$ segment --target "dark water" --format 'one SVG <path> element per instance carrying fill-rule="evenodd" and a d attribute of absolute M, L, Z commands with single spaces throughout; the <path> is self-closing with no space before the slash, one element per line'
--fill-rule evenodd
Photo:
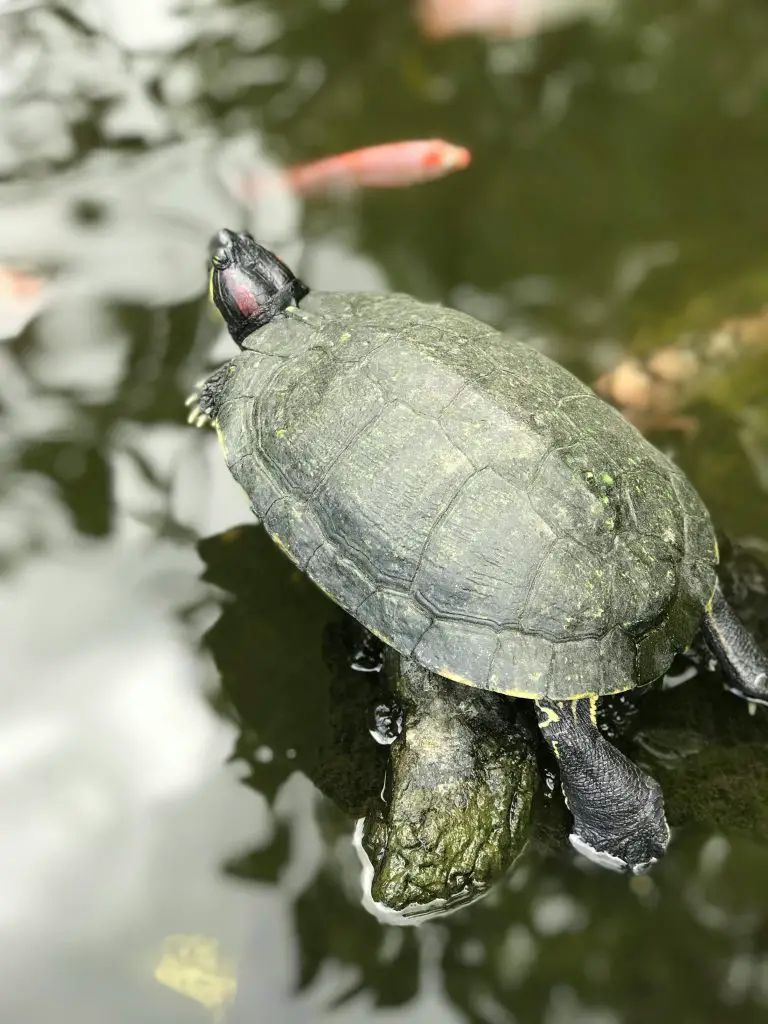
<path fill-rule="evenodd" d="M 633 881 L 586 867 L 564 850 L 530 850 L 490 896 L 470 908 L 415 929 L 380 924 L 360 904 L 359 866 L 350 842 L 356 808 L 379 776 L 352 777 L 322 754 L 336 695 L 319 652 L 330 610 L 251 527 L 245 499 L 228 477 L 211 434 L 184 425 L 183 400 L 193 382 L 230 347 L 205 302 L 205 242 L 215 228 L 248 224 L 317 287 L 401 289 L 458 306 L 529 338 L 588 380 L 628 348 L 647 349 L 689 327 L 714 327 L 722 317 L 757 311 L 768 298 L 768 193 L 765 187 L 768 23 L 761 0 L 624 2 L 607 22 L 574 24 L 535 40 L 422 42 L 404 0 L 296 0 L 172 4 L 5 4 L 0 27 L 0 264 L 28 267 L 54 278 L 38 316 L 0 342 L 0 527 L 2 654 L 0 662 L 0 1018 L 4 1022 L 368 1021 L 593 1024 L 764 1020 L 768 1007 L 768 768 L 764 711 L 748 722 L 743 705 L 701 684 L 702 719 L 693 726 L 672 701 L 658 712 L 656 743 L 646 755 L 665 778 L 675 843 L 651 876 Z M 474 165 L 463 174 L 421 188 L 301 203 L 274 197 L 245 212 L 226 187 L 263 162 L 291 163 L 386 139 L 440 135 L 473 149 Z M 767 544 L 768 426 L 765 389 L 753 380 L 696 409 L 702 425 L 696 439 L 669 441 L 723 529 L 758 546 Z"/>

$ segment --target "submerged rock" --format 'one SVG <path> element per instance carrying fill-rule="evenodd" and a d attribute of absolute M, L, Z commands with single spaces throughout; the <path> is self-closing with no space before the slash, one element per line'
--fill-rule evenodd
<path fill-rule="evenodd" d="M 413 661 L 387 651 L 383 671 L 402 712 L 402 731 L 392 744 L 383 797 L 364 819 L 361 842 L 373 868 L 370 884 L 372 901 L 408 915 L 451 909 L 480 897 L 509 867 L 524 847 L 529 832 L 531 804 L 537 781 L 536 740 L 522 702 L 451 682 L 429 672 Z"/>

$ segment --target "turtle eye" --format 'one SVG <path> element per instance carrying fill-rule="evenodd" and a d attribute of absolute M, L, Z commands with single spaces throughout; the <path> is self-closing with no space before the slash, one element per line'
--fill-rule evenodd
<path fill-rule="evenodd" d="M 224 267 L 229 265 L 230 261 L 230 254 L 225 247 L 219 247 L 214 253 L 212 257 L 212 262 L 215 267 Z"/>

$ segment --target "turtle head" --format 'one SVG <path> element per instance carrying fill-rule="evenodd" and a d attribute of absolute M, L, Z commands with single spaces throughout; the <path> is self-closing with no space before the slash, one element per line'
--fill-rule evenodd
<path fill-rule="evenodd" d="M 210 291 L 212 300 L 223 317 L 234 340 L 241 348 L 246 337 L 301 300 L 309 290 L 276 255 L 256 242 L 250 234 L 221 229 L 210 242 Z"/>

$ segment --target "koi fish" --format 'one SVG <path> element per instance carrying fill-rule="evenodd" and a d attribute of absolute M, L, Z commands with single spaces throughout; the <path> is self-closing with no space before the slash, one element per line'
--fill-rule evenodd
<path fill-rule="evenodd" d="M 423 34 L 431 40 L 471 34 L 517 37 L 530 36 L 579 17 L 608 12 L 613 5 L 614 0 L 420 0 L 417 10 L 417 19 Z"/>
<path fill-rule="evenodd" d="M 291 191 L 303 195 L 308 195 L 360 188 L 399 188 L 437 179 L 468 166 L 472 157 L 468 149 L 437 139 L 394 142 L 358 149 L 289 168 L 280 176 L 280 182 Z M 265 179 L 257 178 L 247 184 L 246 191 L 250 194 L 261 191 Z"/>
<path fill-rule="evenodd" d="M 0 300 L 5 301 L 23 300 L 37 297 L 43 286 L 43 280 L 33 275 L 0 265 Z"/>
<path fill-rule="evenodd" d="M 46 280 L 26 272 L 0 265 L 0 341 L 17 336 L 31 319 L 37 315 L 50 298 Z"/>

